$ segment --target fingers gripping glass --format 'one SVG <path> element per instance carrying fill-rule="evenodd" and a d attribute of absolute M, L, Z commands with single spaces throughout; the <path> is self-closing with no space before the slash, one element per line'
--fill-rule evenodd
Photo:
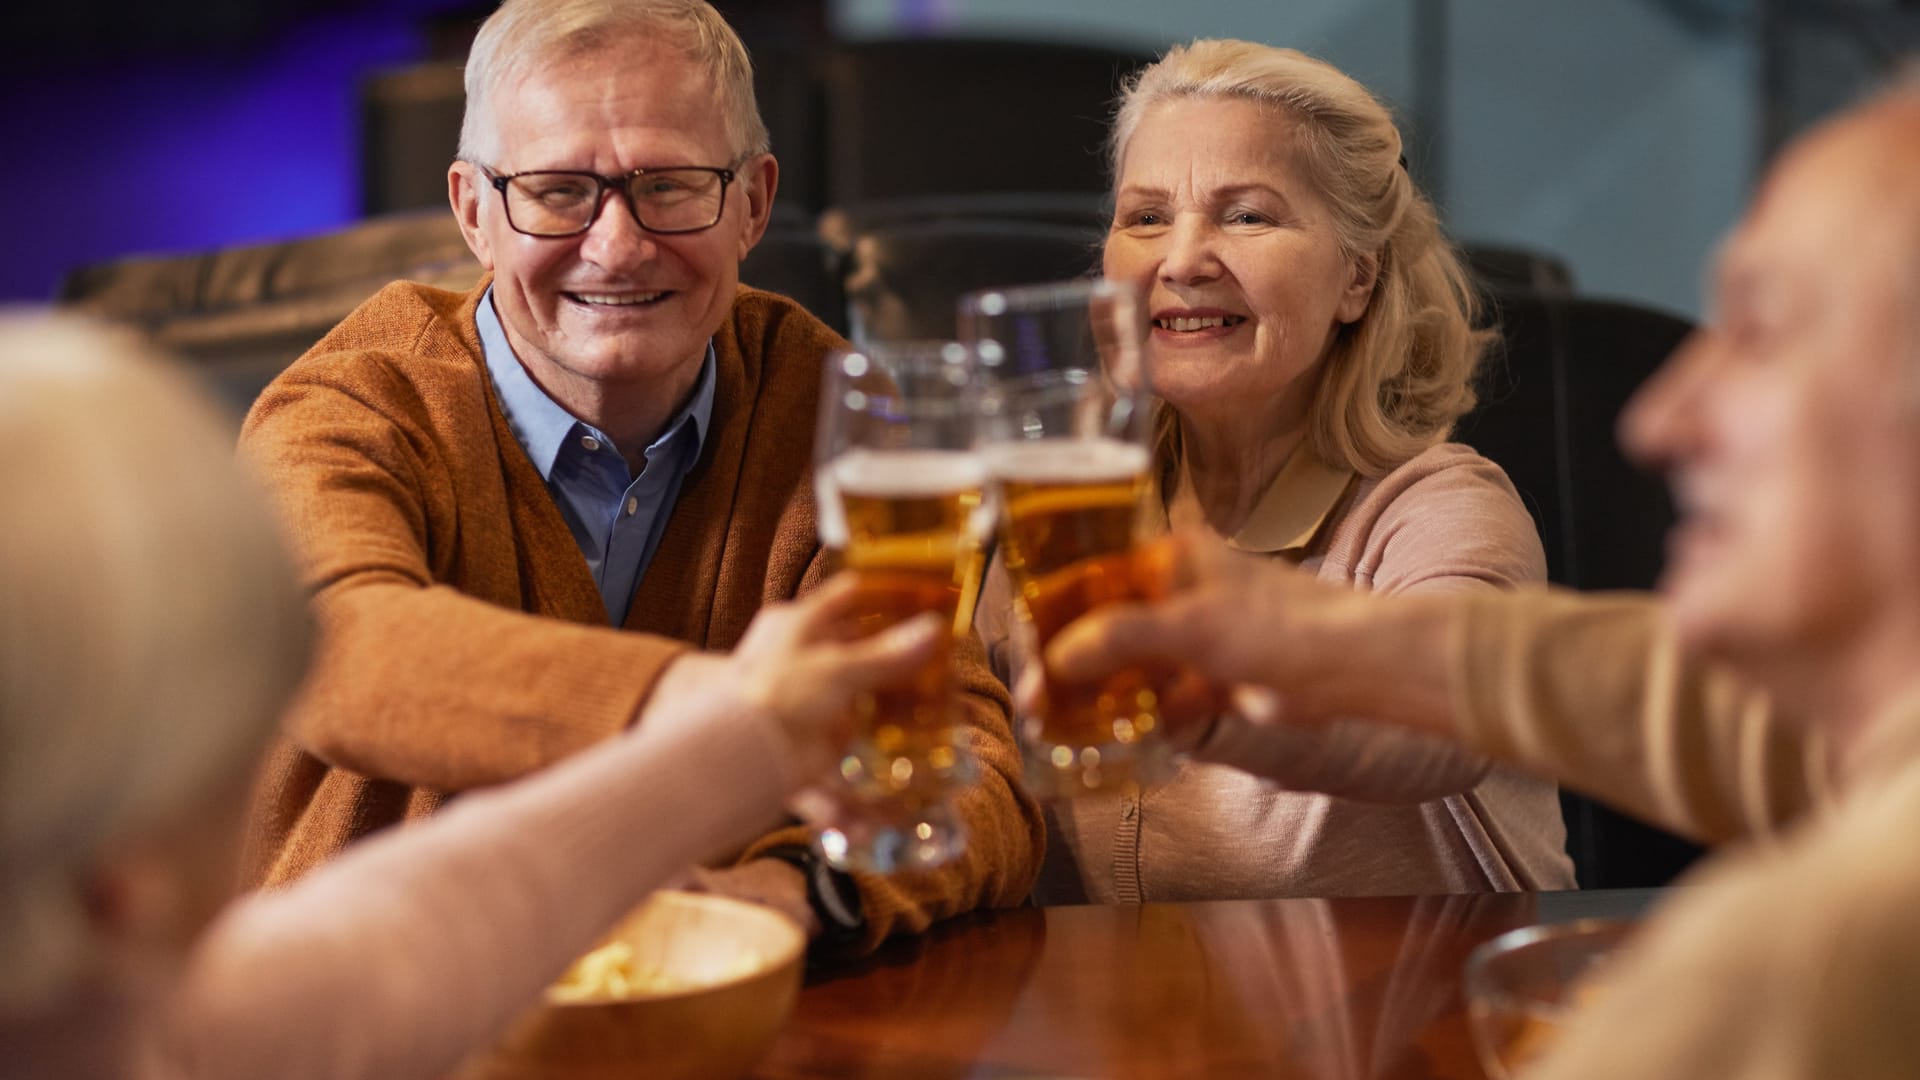
<path fill-rule="evenodd" d="M 714 226 L 723 214 L 727 189 L 736 176 L 734 169 L 718 167 L 682 167 L 635 170 L 617 178 L 580 171 L 534 171 L 500 175 L 483 166 L 482 171 L 502 197 L 509 225 L 517 232 L 538 237 L 566 237 L 586 232 L 597 219 L 609 188 L 623 193 L 630 213 L 643 230 L 658 234 L 680 234 L 700 231 Z"/>

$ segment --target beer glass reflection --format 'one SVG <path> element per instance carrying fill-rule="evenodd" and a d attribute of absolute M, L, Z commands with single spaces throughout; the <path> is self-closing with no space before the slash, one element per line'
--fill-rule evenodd
<path fill-rule="evenodd" d="M 981 377 L 980 446 L 1001 506 L 1002 548 L 1019 618 L 1035 656 L 1073 619 L 1104 604 L 1155 599 L 1163 592 L 1158 578 L 1136 556 L 1155 486 L 1150 475 L 1148 376 L 1144 351 L 1144 314 L 1137 294 L 1115 282 L 1079 281 L 973 293 L 960 301 L 961 336 L 976 349 Z M 1058 797 L 1152 780 L 1166 764 L 1157 687 L 1165 674 L 1142 669 L 1121 673 L 1097 684 L 1071 684 L 1048 675 L 1040 705 L 1020 722 L 1028 786 L 1043 796 Z"/>
<path fill-rule="evenodd" d="M 954 342 L 876 344 L 830 357 L 824 382 L 815 472 L 821 538 L 857 583 L 853 634 L 867 636 L 930 611 L 938 614 L 950 631 L 946 644 L 907 683 L 866 694 L 856 705 L 855 739 L 841 762 L 840 818 L 821 830 L 817 842 L 828 861 L 839 868 L 881 871 L 938 865 L 962 850 L 966 835 L 950 801 L 973 776 L 950 663 L 951 636 L 970 633 L 993 512 L 985 503 L 985 471 L 971 445 L 976 394 L 970 350 Z"/>

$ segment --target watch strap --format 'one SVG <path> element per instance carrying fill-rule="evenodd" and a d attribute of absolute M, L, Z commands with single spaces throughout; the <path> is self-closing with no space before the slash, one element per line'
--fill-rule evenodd
<path fill-rule="evenodd" d="M 801 871 L 806 880 L 809 904 L 822 925 L 822 944 L 832 947 L 840 947 L 856 943 L 864 937 L 867 926 L 861 894 L 857 883 L 851 875 L 830 866 L 819 852 L 808 846 L 784 843 L 758 853 L 758 857 L 774 858 L 792 865 Z"/>

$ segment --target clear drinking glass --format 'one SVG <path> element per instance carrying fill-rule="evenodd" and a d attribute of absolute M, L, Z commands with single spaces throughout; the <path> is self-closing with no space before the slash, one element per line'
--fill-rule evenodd
<path fill-rule="evenodd" d="M 1151 412 L 1143 304 L 1134 290 L 1110 281 L 1078 280 L 972 293 L 960 300 L 960 335 L 976 351 L 981 385 L 979 444 L 1000 509 L 1001 553 L 1014 588 L 1023 652 L 1037 659 L 1055 634 L 1076 618 L 1104 604 L 1157 599 L 1162 588 L 1135 553 L 1149 517 L 1152 492 Z M 1167 752 L 1160 726 L 1159 690 L 1167 673 L 1135 668 L 1094 684 L 1068 682 L 1048 674 L 1043 699 L 1033 713 L 1018 718 L 1027 785 L 1042 797 L 1063 797 L 1153 780 L 1165 770 Z"/>
<path fill-rule="evenodd" d="M 1582 1005 L 1605 993 L 1605 962 L 1635 931 L 1634 921 L 1599 917 L 1562 924 L 1532 926 L 1511 931 L 1477 947 L 1469 957 L 1465 973 L 1465 989 L 1473 1038 L 1482 1063 L 1491 1080 L 1504 1080 L 1521 1072 L 1550 1048 L 1564 1025 L 1574 1019 Z"/>
<path fill-rule="evenodd" d="M 955 342 L 881 343 L 833 354 L 826 365 L 816 446 L 815 482 L 821 539 L 857 582 L 856 631 L 870 635 L 929 611 L 939 613 L 955 635 L 969 634 L 994 513 L 986 502 L 984 466 L 972 445 L 977 394 L 971 350 Z M 865 695 L 856 705 L 855 737 L 841 763 L 840 817 L 817 835 L 821 852 L 835 867 L 881 872 L 938 865 L 962 851 L 966 836 L 951 799 L 974 777 L 951 666 L 951 635 L 909 682 Z"/>

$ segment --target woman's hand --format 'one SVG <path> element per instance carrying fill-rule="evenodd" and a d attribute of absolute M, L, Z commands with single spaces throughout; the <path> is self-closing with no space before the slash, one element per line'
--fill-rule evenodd
<path fill-rule="evenodd" d="M 850 742 L 854 701 L 863 693 L 907 681 L 931 658 L 946 630 L 939 616 L 927 613 L 866 638 L 853 639 L 853 606 L 859 592 L 850 576 L 842 573 L 811 594 L 791 602 L 768 605 L 759 612 L 719 675 L 739 700 L 772 716 L 792 748 L 796 777 L 807 782 L 830 771 Z"/>

